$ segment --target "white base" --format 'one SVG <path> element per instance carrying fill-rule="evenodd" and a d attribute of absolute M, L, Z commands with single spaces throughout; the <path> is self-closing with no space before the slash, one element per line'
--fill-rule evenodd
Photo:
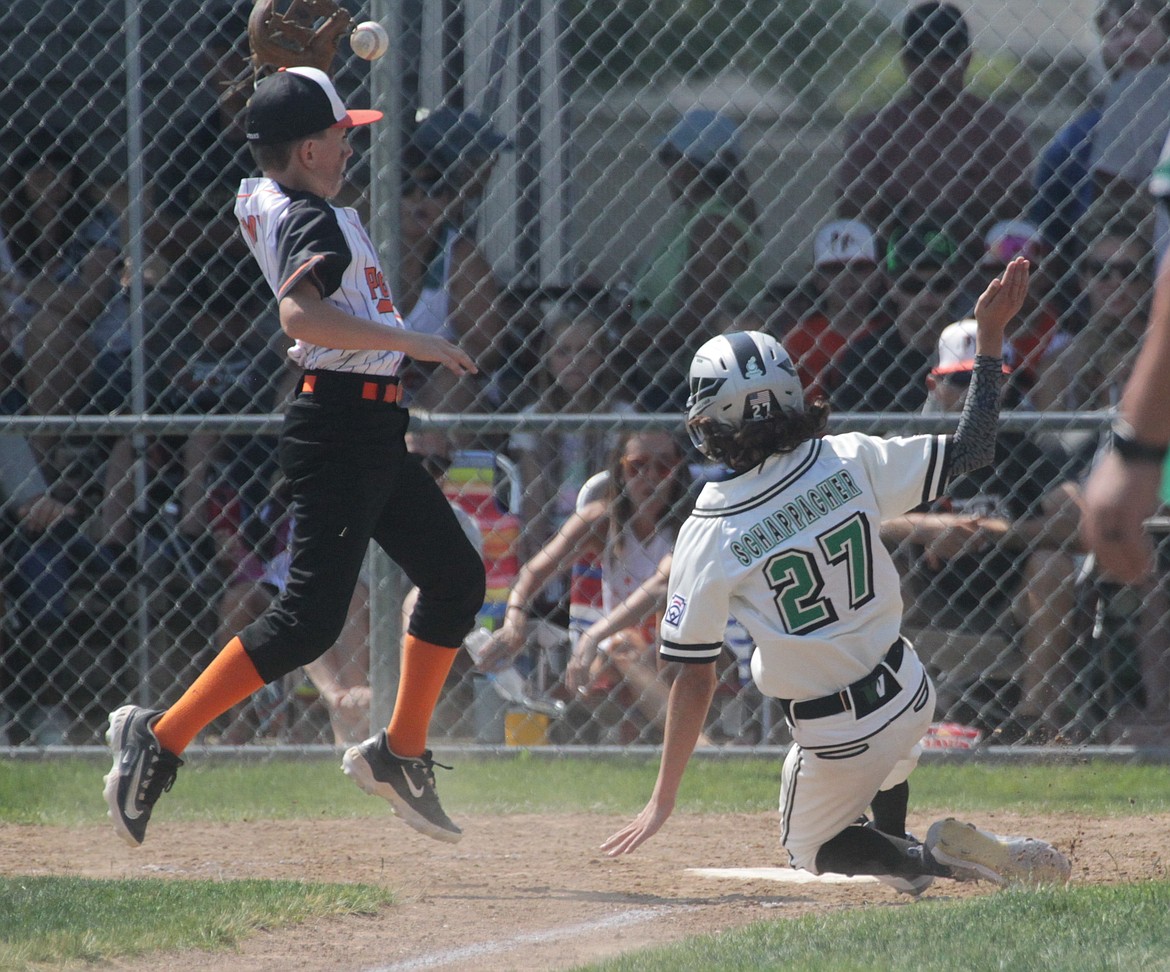
<path fill-rule="evenodd" d="M 836 874 L 815 875 L 806 871 L 779 867 L 758 867 L 756 868 L 687 868 L 687 873 L 709 878 L 740 881 L 757 880 L 766 880 L 792 884 L 858 884 L 879 883 L 876 877 L 865 875 L 851 876 Z"/>

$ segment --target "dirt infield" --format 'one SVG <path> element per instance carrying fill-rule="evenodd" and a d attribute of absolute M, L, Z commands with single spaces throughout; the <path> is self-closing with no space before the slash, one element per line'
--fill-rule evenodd
<path fill-rule="evenodd" d="M 735 881 L 694 875 L 688 869 L 780 866 L 776 815 L 690 815 L 679 812 L 656 838 L 630 857 L 610 861 L 595 848 L 623 819 L 596 815 L 527 815 L 460 818 L 467 836 L 456 846 L 439 844 L 418 835 L 388 816 L 384 821 L 256 822 L 212 825 L 154 822 L 147 846 L 129 850 L 106 827 L 62 828 L 0 825 L 0 869 L 4 874 L 67 875 L 106 878 L 267 878 L 370 883 L 393 888 L 401 902 L 370 917 L 318 921 L 289 930 L 259 931 L 232 953 L 188 952 L 111 964 L 113 969 L 218 972 L 245 970 L 501 970 L 558 969 L 605 956 L 756 921 L 831 909 L 913 906 L 907 898 L 877 884 L 787 884 L 758 879 Z M 1170 844 L 1170 814 L 1093 821 L 1071 815 L 1043 817 L 980 813 L 971 820 L 996 831 L 1045 836 L 1072 857 L 1074 882 L 1113 883 L 1167 876 L 1165 850 Z M 928 897 L 992 894 L 992 887 L 939 881 Z M 911 830 L 923 834 L 931 820 L 911 815 Z"/>

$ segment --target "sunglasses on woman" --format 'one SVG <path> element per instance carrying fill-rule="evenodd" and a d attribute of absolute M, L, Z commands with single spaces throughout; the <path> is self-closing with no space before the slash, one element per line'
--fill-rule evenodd
<path fill-rule="evenodd" d="M 622 458 L 620 465 L 627 478 L 647 475 L 659 478 L 665 478 L 673 473 L 676 463 L 664 459 L 648 458 Z"/>

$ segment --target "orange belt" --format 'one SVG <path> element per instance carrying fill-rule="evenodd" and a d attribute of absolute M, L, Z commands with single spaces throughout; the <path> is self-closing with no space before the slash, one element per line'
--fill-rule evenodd
<path fill-rule="evenodd" d="M 390 404 L 398 404 L 402 398 L 402 391 L 397 377 L 374 377 L 338 372 L 307 372 L 303 375 L 299 388 L 299 395 L 311 395 L 317 392 L 331 395 L 343 395 L 350 394 L 362 400 Z"/>

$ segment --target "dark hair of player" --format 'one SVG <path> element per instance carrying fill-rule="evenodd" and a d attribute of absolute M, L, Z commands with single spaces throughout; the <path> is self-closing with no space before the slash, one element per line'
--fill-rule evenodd
<path fill-rule="evenodd" d="M 827 402 L 822 397 L 806 406 L 805 412 L 785 407 L 769 417 L 733 426 L 718 421 L 709 416 L 702 416 L 692 420 L 690 425 L 702 430 L 705 455 L 737 472 L 743 472 L 762 463 L 767 457 L 791 452 L 807 441 L 824 435 L 830 410 Z"/>

